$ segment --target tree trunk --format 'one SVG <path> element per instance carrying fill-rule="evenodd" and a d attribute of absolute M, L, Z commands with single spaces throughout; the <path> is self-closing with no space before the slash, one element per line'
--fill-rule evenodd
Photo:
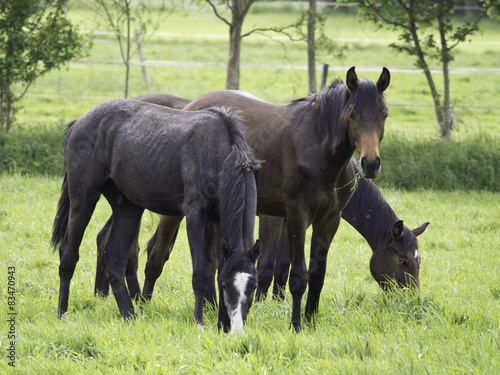
<path fill-rule="evenodd" d="M 125 7 L 127 23 L 127 29 L 126 52 L 126 59 L 125 63 L 126 67 L 125 83 L 125 87 L 124 98 L 127 99 L 128 98 L 129 84 L 130 62 L 131 46 L 131 41 L 130 8 L 130 4 L 127 0 L 125 3 Z"/>
<path fill-rule="evenodd" d="M 8 132 L 11 128 L 12 124 L 12 112 L 13 108 L 12 106 L 13 98 L 10 92 L 10 86 L 6 90 L 2 90 L 0 96 L 0 131 Z"/>
<path fill-rule="evenodd" d="M 239 90 L 240 68 L 241 35 L 242 21 L 239 17 L 235 17 L 234 12 L 235 11 L 233 8 L 233 21 L 230 28 L 230 38 L 229 55 L 227 68 L 227 72 L 226 89 Z"/>
<path fill-rule="evenodd" d="M 440 124 L 441 136 L 446 139 L 451 140 L 451 130 L 453 126 L 453 117 L 450 106 L 450 91 L 449 68 L 449 62 L 450 60 L 449 51 L 446 40 L 444 18 L 446 15 L 443 10 L 444 5 L 440 1 L 440 11 L 438 15 L 438 20 L 441 43 L 441 57 L 443 70 L 444 90 L 444 101 L 442 111 L 442 121 Z"/>
<path fill-rule="evenodd" d="M 431 93 L 433 99 L 436 117 L 439 126 L 442 128 L 443 120 L 443 113 L 439 94 L 437 90 L 431 73 L 424 54 L 418 35 L 417 31 L 417 27 L 415 19 L 415 11 L 414 2 L 407 10 L 409 18 L 409 28 L 413 41 L 415 44 L 415 50 L 417 54 L 418 60 L 418 64 L 423 71 L 428 83 Z"/>
<path fill-rule="evenodd" d="M 309 0 L 309 10 L 307 28 L 307 42 L 308 64 L 308 88 L 309 94 L 313 94 L 317 92 L 316 73 L 315 48 L 315 32 L 316 10 L 316 0 Z"/>

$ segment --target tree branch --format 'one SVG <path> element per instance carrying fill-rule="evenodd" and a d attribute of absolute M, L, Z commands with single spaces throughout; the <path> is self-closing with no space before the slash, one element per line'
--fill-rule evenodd
<path fill-rule="evenodd" d="M 220 15 L 215 6 L 212 2 L 211 0 L 205 0 L 212 8 L 216 17 L 223 21 L 225 23 L 230 27 L 232 27 L 232 23 L 230 22 L 225 18 L 221 15 Z M 228 3 L 228 6 L 231 10 L 231 7 Z"/>

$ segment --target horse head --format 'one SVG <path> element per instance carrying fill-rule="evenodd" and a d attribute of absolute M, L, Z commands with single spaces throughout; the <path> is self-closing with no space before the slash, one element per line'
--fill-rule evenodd
<path fill-rule="evenodd" d="M 384 134 L 385 121 L 388 115 L 388 110 L 383 95 L 390 82 L 390 74 L 388 69 L 384 68 L 376 84 L 369 80 L 363 79 L 359 80 L 355 71 L 355 66 L 348 70 L 346 78 L 346 83 L 349 93 L 349 98 L 342 114 L 344 121 L 348 121 L 349 137 L 352 145 L 359 153 L 361 169 L 366 178 L 376 178 L 379 172 L 381 164 L 379 153 L 380 144 Z"/>
<path fill-rule="evenodd" d="M 224 331 L 228 331 L 232 334 L 243 331 L 245 321 L 252 304 L 255 290 L 257 286 L 257 273 L 255 265 L 256 261 L 260 254 L 261 249 L 259 240 L 257 240 L 254 246 L 250 250 L 245 250 L 243 254 L 232 249 L 226 237 L 222 242 L 222 252 L 224 263 L 220 275 L 219 282 L 222 287 L 222 293 L 227 315 L 226 319 L 221 319 L 224 326 Z M 229 328 L 227 325 L 227 317 L 229 321 Z"/>
<path fill-rule="evenodd" d="M 373 277 L 385 291 L 395 287 L 415 289 L 419 290 L 419 268 L 421 259 L 418 247 L 418 242 L 416 237 L 423 233 L 429 224 L 428 222 L 416 228 L 411 230 L 404 226 L 403 221 L 399 220 L 394 224 L 390 240 L 373 253 L 370 263 L 370 269 Z"/>

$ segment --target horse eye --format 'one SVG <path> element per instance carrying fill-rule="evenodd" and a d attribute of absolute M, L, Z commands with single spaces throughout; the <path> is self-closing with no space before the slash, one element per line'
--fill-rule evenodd
<path fill-rule="evenodd" d="M 408 265 L 408 261 L 401 259 L 399 261 L 400 265 L 404 266 L 402 267 L 407 267 Z"/>

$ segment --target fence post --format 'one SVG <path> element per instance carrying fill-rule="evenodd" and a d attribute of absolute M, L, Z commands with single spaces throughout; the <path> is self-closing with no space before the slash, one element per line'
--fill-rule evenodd
<path fill-rule="evenodd" d="M 327 78 L 328 74 L 329 65 L 327 64 L 323 64 L 322 74 L 321 79 L 320 86 L 320 90 L 322 90 L 326 85 Z"/>
<path fill-rule="evenodd" d="M 146 87 L 149 88 L 150 84 L 149 77 L 148 78 L 147 68 L 145 64 L 145 60 L 142 47 L 142 42 L 139 30 L 136 30 L 135 32 L 138 49 L 141 62 L 141 66 L 143 74 L 144 82 Z"/>

